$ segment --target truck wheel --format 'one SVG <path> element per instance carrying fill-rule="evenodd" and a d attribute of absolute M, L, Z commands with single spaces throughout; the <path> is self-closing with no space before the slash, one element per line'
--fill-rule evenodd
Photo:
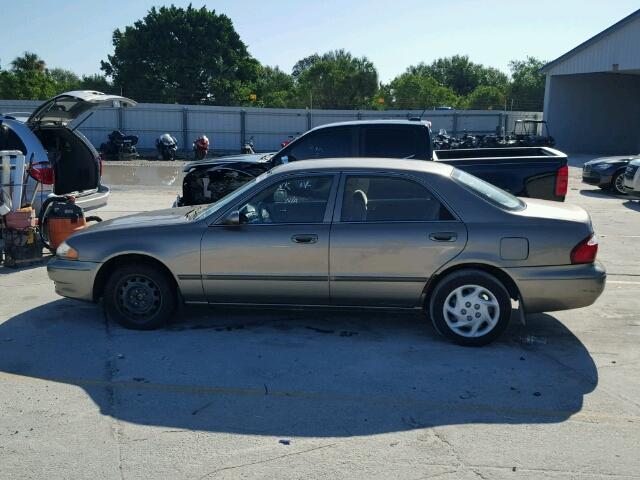
<path fill-rule="evenodd" d="M 119 267 L 110 276 L 105 287 L 104 301 L 105 311 L 108 318 L 115 321 L 126 328 L 141 330 L 149 330 L 157 328 L 167 323 L 175 310 L 177 302 L 177 296 L 176 287 L 166 273 L 154 266 L 142 263 L 134 263 Z"/>
<path fill-rule="evenodd" d="M 467 346 L 480 346 L 490 343 L 500 335 L 507 327 L 511 313 L 511 303 L 509 295 L 502 283 L 492 275 L 480 270 L 467 269 L 457 271 L 445 277 L 438 283 L 431 296 L 429 307 L 430 316 L 436 330 L 442 335 L 460 345 Z"/>
<path fill-rule="evenodd" d="M 623 171 L 618 172 L 613 176 L 610 187 L 611 191 L 617 194 L 625 195 L 627 194 L 624 188 L 624 169 Z"/>

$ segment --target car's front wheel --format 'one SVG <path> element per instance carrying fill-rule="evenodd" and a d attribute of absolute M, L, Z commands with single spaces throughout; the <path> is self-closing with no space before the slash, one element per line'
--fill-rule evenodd
<path fill-rule="evenodd" d="M 511 302 L 509 294 L 501 282 L 491 274 L 480 270 L 466 269 L 454 272 L 446 276 L 438 283 L 431 296 L 429 308 L 430 317 L 437 331 L 444 336 L 458 344 L 466 346 L 480 346 L 490 343 L 500 335 L 507 327 L 511 313 Z"/>
<path fill-rule="evenodd" d="M 177 302 L 177 295 L 176 288 L 171 278 L 161 269 L 153 265 L 141 263 L 120 266 L 111 274 L 105 286 L 104 303 L 106 313 L 108 318 L 127 328 L 141 330 L 149 330 L 157 328 L 167 323 L 174 312 Z"/>
<path fill-rule="evenodd" d="M 624 188 L 624 169 L 623 171 L 618 172 L 613 176 L 610 187 L 611 191 L 617 194 L 626 195 L 626 192 Z"/>

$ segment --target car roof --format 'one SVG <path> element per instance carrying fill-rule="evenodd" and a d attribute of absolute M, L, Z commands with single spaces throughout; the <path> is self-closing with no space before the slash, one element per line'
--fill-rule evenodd
<path fill-rule="evenodd" d="M 428 173 L 446 176 L 450 175 L 454 168 L 449 165 L 433 161 L 406 159 L 384 158 L 344 157 L 342 158 L 329 158 L 297 161 L 278 166 L 272 169 L 272 173 L 294 173 L 304 171 L 321 171 L 352 170 L 369 169 L 379 171 L 396 171 L 424 173 Z"/>
<path fill-rule="evenodd" d="M 325 124 L 316 127 L 309 131 L 313 131 L 319 129 L 323 129 L 327 127 L 352 126 L 367 125 L 397 125 L 424 126 L 428 126 L 427 121 L 417 120 L 384 119 L 376 119 L 372 120 L 360 120 L 348 121 Z"/>

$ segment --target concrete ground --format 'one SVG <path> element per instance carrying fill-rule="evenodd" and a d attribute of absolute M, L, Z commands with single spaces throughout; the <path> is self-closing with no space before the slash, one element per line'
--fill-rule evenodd
<path fill-rule="evenodd" d="M 402 313 L 348 313 L 260 311 L 183 308 L 176 323 L 158 332 L 129 331 L 106 322 L 100 307 L 57 297 L 43 267 L 14 271 L 0 267 L 0 478 L 95 479 L 164 478 L 441 478 L 445 479 L 640 478 L 640 260 L 640 203 L 602 193 L 580 183 L 578 167 L 588 156 L 573 156 L 569 200 L 589 210 L 601 242 L 600 256 L 610 272 L 606 290 L 596 304 L 585 309 L 529 316 L 526 328 L 514 321 L 500 341 L 481 349 L 460 348 L 443 341 L 419 315 Z M 169 206 L 180 186 L 179 175 L 163 173 L 160 187 L 147 186 L 157 174 L 148 172 L 136 186 L 115 186 L 108 206 L 98 213 L 105 218 Z M 535 336 L 533 343 L 521 340 L 526 335 Z"/>

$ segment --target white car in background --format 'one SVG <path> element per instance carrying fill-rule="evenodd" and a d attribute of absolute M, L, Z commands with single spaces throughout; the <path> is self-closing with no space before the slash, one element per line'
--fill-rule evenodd
<path fill-rule="evenodd" d="M 625 170 L 624 177 L 623 185 L 625 189 L 628 194 L 640 196 L 640 159 L 638 159 L 630 162 Z"/>

